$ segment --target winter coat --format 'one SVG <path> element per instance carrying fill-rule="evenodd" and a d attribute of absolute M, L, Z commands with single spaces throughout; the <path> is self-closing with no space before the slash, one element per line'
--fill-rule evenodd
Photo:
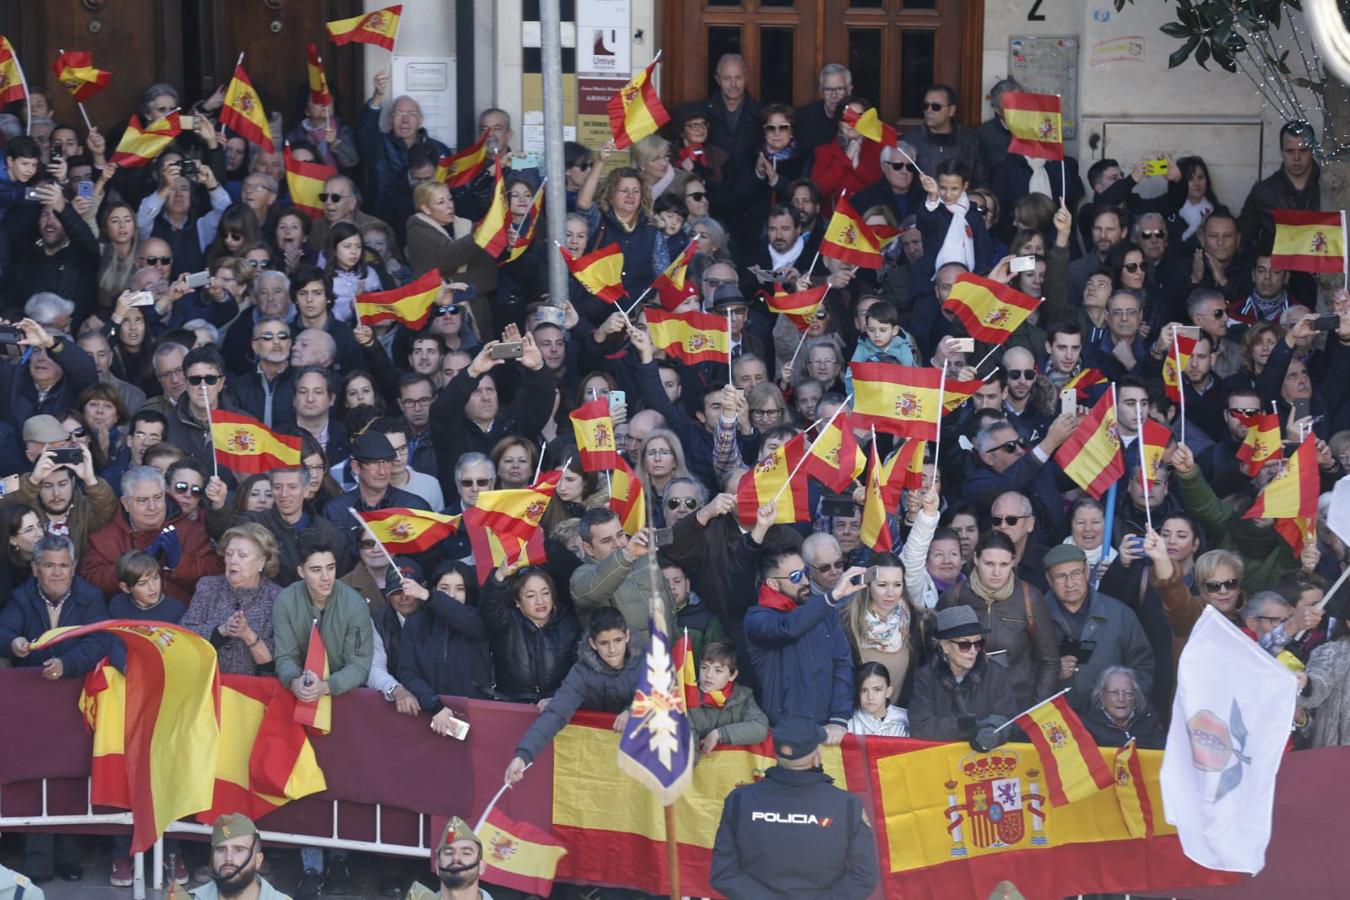
<path fill-rule="evenodd" d="M 644 653 L 630 639 L 623 667 L 616 669 L 604 662 L 589 643 L 582 645 L 577 660 L 548 704 L 518 743 L 516 754 L 530 763 L 568 722 L 578 709 L 596 710 L 609 713 L 618 713 L 628 709 L 638 685 L 639 674 L 646 666 Z"/>
<path fill-rule="evenodd" d="M 374 198 L 377 205 L 388 192 L 394 190 L 396 174 L 408 167 L 409 145 L 392 133 L 381 130 L 380 123 L 382 109 L 365 103 L 362 107 L 356 130 L 356 138 L 360 156 L 365 162 L 367 174 L 367 197 Z M 428 142 L 436 149 L 438 159 L 449 154 L 449 149 L 442 143 L 428 136 L 425 129 L 419 129 L 416 142 Z"/>
<path fill-rule="evenodd" d="M 64 678 L 80 677 L 92 670 L 96 663 L 109 652 L 111 638 L 104 634 L 89 635 L 59 644 L 50 649 L 31 651 L 23 658 L 13 656 L 12 643 L 18 636 L 32 641 L 51 628 L 46 602 L 40 594 L 35 577 L 16 588 L 13 595 L 0 610 L 0 658 L 12 660 L 15 667 L 40 667 L 49 659 L 56 658 L 62 661 Z M 63 604 L 58 619 L 58 627 L 87 625 L 108 619 L 108 610 L 104 595 L 94 586 L 76 576 L 72 581 L 71 592 Z"/>
<path fill-rule="evenodd" d="M 948 590 L 939 601 L 939 609 L 957 605 L 974 607 L 984 627 L 985 652 L 1007 650 L 1000 663 L 1006 667 L 1006 676 L 1019 709 L 1027 708 L 1054 692 L 1059 670 L 1059 652 L 1055 626 L 1045 601 L 1035 589 L 1019 579 L 1009 598 L 990 604 L 976 595 L 970 583 L 964 582 Z"/>
<path fill-rule="evenodd" d="M 77 549 L 84 547 L 90 534 L 108 523 L 119 509 L 117 497 L 112 488 L 106 480 L 98 478 L 93 485 L 75 487 L 72 504 L 66 516 L 70 539 Z M 0 507 L 15 504 L 24 504 L 34 509 L 46 532 L 50 517 L 39 501 L 39 488 L 32 482 L 30 474 L 20 475 L 18 489 L 0 499 Z M 73 476 L 78 483 L 79 477 Z"/>
<path fill-rule="evenodd" d="M 531 702 L 555 695 L 575 660 L 581 631 L 576 616 L 556 605 L 548 622 L 541 628 L 527 618 L 507 595 L 505 585 L 490 576 L 480 595 L 480 612 L 489 637 L 495 668 L 495 690 L 500 699 Z"/>
<path fill-rule="evenodd" d="M 27 419 L 39 414 L 59 415 L 63 411 L 76 407 L 76 401 L 80 393 L 97 382 L 97 372 L 92 358 L 74 342 L 60 337 L 48 355 L 62 368 L 62 377 L 41 400 L 28 366 L 15 363 L 0 362 L 0 403 L 6 421 L 20 431 Z"/>
<path fill-rule="evenodd" d="M 143 550 L 158 538 L 163 528 L 173 526 L 178 536 L 182 554 L 174 569 L 161 572 L 164 593 L 189 605 L 198 580 L 206 576 L 221 574 L 224 570 L 222 559 L 211 545 L 202 522 L 189 519 L 177 512 L 177 507 L 170 503 L 162 529 L 138 532 L 133 530 L 128 516 L 119 510 L 108 523 L 91 534 L 87 546 L 83 548 L 79 574 L 107 596 L 119 591 L 116 569 L 118 560 L 124 552 L 134 549 Z"/>
<path fill-rule="evenodd" d="M 1176 484 L 1186 509 L 1209 536 L 1216 547 L 1229 550 L 1239 555 L 1246 563 L 1241 586 L 1248 593 L 1266 588 L 1282 573 L 1299 565 L 1288 543 L 1272 528 L 1241 517 L 1250 503 L 1236 510 L 1221 501 L 1197 468 L 1188 474 L 1176 473 Z"/>
<path fill-rule="evenodd" d="M 634 639 L 644 648 L 649 640 L 649 601 L 652 581 L 649 561 L 644 557 L 630 559 L 619 549 L 601 562 L 590 558 L 571 575 L 569 587 L 583 630 L 594 611 L 605 606 L 613 606 L 621 612 Z M 671 622 L 676 612 L 663 576 L 657 573 L 656 583 L 662 598 L 663 621 Z"/>
<path fill-rule="evenodd" d="M 317 620 L 326 651 L 330 674 L 327 679 L 332 696 L 340 695 L 366 683 L 374 654 L 373 624 L 363 598 L 347 585 L 337 581 L 323 610 L 314 607 L 304 582 L 297 582 L 284 589 L 278 596 L 274 605 L 273 625 L 275 645 L 275 667 L 277 676 L 285 687 L 303 673 L 313 623 Z"/>
<path fill-rule="evenodd" d="M 488 632 L 479 609 L 460 602 L 440 591 L 435 591 L 424 605 L 404 621 L 395 675 L 400 683 L 416 697 L 422 710 L 434 715 L 443 708 L 438 695 L 487 699 L 492 682 L 492 669 L 488 646 Z"/>
<path fill-rule="evenodd" d="M 1078 639 L 1083 644 L 1095 643 L 1090 658 L 1078 664 L 1078 670 L 1069 680 L 1060 680 L 1059 687 L 1073 687 L 1068 698 L 1073 707 L 1082 714 L 1095 701 L 1094 689 L 1101 673 L 1111 666 L 1125 666 L 1135 671 L 1139 692 L 1148 695 L 1153 683 L 1155 661 L 1151 646 L 1136 615 L 1120 601 L 1092 590 L 1085 601 L 1088 607 L 1087 620 Z M 1046 599 L 1054 627 L 1056 645 L 1073 638 L 1068 617 L 1057 601 Z"/>
<path fill-rule="evenodd" d="M 939 655 L 917 673 L 908 711 L 910 719 L 910 736 L 921 739 L 945 741 L 965 740 L 974 736 L 976 723 L 985 716 L 996 715 L 1011 719 L 1021 708 L 1014 696 L 1012 680 L 1001 663 L 989 661 L 982 652 L 975 665 L 961 681 L 957 682 L 945 658 Z"/>
<path fill-rule="evenodd" d="M 772 724 L 789 715 L 805 715 L 823 725 L 829 723 L 846 726 L 854 707 L 854 682 L 852 652 L 836 607 L 830 604 L 826 594 L 812 594 L 804 603 L 789 610 L 776 609 L 761 602 L 746 613 L 744 625 L 750 658 L 759 682 L 762 705 Z"/>
<path fill-rule="evenodd" d="M 1308 678 L 1308 687 L 1298 700 L 1299 707 L 1312 712 L 1312 746 L 1318 748 L 1350 744 L 1350 641 L 1339 639 L 1326 643 L 1314 650 L 1305 671 Z"/>
<path fill-rule="evenodd" d="M 768 718 L 755 701 L 753 690 L 745 685 L 737 684 L 723 706 L 719 708 L 707 703 L 688 709 L 688 717 L 697 741 L 701 741 L 706 735 L 715 730 L 719 731 L 719 743 L 729 745 L 755 745 L 765 740 L 769 735 Z"/>
<path fill-rule="evenodd" d="M 1136 698 L 1136 704 L 1143 704 L 1142 710 L 1138 705 L 1132 719 L 1123 727 L 1117 724 L 1108 716 L 1099 699 L 1094 695 L 1090 706 L 1082 716 L 1083 723 L 1098 745 L 1102 747 L 1121 747 L 1133 738 L 1141 749 L 1163 749 L 1167 735 L 1166 728 L 1151 706 L 1147 705 L 1142 698 Z"/>

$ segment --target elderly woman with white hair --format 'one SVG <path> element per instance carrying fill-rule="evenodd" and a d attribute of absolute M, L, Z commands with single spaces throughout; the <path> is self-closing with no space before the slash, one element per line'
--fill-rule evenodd
<path fill-rule="evenodd" d="M 1099 746 L 1120 747 L 1132 740 L 1142 749 L 1162 749 L 1166 739 L 1166 731 L 1161 721 L 1149 704 L 1147 692 L 1141 688 L 1135 670 L 1124 666 L 1110 666 L 1102 671 L 1094 688 L 1092 704 L 1083 717 L 1083 723 Z"/>

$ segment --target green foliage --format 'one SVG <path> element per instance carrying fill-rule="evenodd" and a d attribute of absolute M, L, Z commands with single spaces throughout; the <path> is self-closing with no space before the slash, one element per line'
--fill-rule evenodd
<path fill-rule="evenodd" d="M 1280 28 L 1287 8 L 1301 12 L 1301 0 L 1175 0 L 1176 20 L 1163 25 L 1160 29 L 1164 34 L 1183 42 L 1169 57 L 1169 68 L 1176 68 L 1190 58 L 1203 68 L 1211 61 L 1228 72 L 1238 72 L 1238 56 L 1249 49 L 1263 57 L 1269 65 L 1282 74 L 1288 75 L 1287 51 L 1277 56 L 1268 51 L 1263 39 Z M 1118 12 L 1136 0 L 1115 0 L 1115 7 Z M 1257 41 L 1256 46 L 1250 46 L 1252 38 Z"/>

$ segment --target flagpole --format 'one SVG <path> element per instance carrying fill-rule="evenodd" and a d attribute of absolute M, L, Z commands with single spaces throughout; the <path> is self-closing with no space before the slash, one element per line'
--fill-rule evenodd
<path fill-rule="evenodd" d="M 807 336 L 807 332 L 804 330 L 798 343 L 787 365 L 790 369 L 793 365 L 803 346 Z"/>
<path fill-rule="evenodd" d="M 211 440 L 212 446 L 213 477 L 218 477 L 218 461 L 214 444 L 214 433 L 209 402 L 209 395 L 206 384 L 202 384 L 203 399 L 207 423 L 207 430 Z"/>
<path fill-rule="evenodd" d="M 1347 220 L 1347 214 L 1346 210 L 1341 210 L 1342 249 L 1344 289 L 1350 292 L 1350 237 L 1348 237 Z"/>
<path fill-rule="evenodd" d="M 802 457 L 791 471 L 788 477 L 775 495 L 772 502 L 777 502 L 809 457 L 810 453 L 803 453 Z M 820 433 L 826 431 L 854 397 L 851 392 L 835 410 L 823 426 Z"/>
<path fill-rule="evenodd" d="M 729 311 L 726 317 L 727 325 L 728 347 L 728 383 L 734 385 L 733 364 L 734 366 L 733 353 L 732 324 L 732 318 Z"/>
<path fill-rule="evenodd" d="M 473 831 L 476 834 L 481 831 L 490 813 L 503 795 L 511 786 L 511 782 L 504 782 L 487 805 L 474 827 Z M 525 766 L 528 770 L 529 765 Z"/>
<path fill-rule="evenodd" d="M 938 460 L 940 459 L 941 425 L 944 407 L 945 382 L 947 375 L 948 360 L 944 359 L 939 385 L 936 427 L 936 438 L 934 442 L 934 461 L 935 471 L 938 471 Z"/>
<path fill-rule="evenodd" d="M 349 508 L 349 512 L 360 524 L 365 533 L 372 539 L 381 550 L 393 570 L 399 574 L 400 580 L 404 580 L 402 574 L 392 556 L 382 542 L 369 526 L 367 522 L 359 515 L 355 508 Z"/>
<path fill-rule="evenodd" d="M 1184 391 L 1185 383 L 1179 343 L 1179 331 L 1175 327 L 1172 332 L 1174 351 L 1177 369 L 1178 392 L 1181 422 L 1180 427 L 1180 442 L 1185 445 L 1186 441 L 1185 431 L 1186 425 L 1185 395 Z"/>
<path fill-rule="evenodd" d="M 1151 511 L 1149 495 L 1150 491 L 1150 478 L 1148 470 L 1145 449 L 1145 422 L 1142 401 L 1136 398 L 1134 402 L 1138 421 L 1138 429 L 1137 441 L 1139 449 L 1140 463 L 1140 475 L 1143 492 L 1147 528 L 1152 531 Z"/>
<path fill-rule="evenodd" d="M 916 160 L 912 157 L 897 143 L 894 148 L 900 152 L 903 157 L 912 164 L 920 176 L 926 177 L 924 172 L 920 168 Z"/>
<path fill-rule="evenodd" d="M 1043 705 L 1050 703 L 1056 699 L 1070 692 L 1073 687 L 1066 687 L 1057 693 L 1037 703 L 992 730 L 995 734 L 1015 723 L 1017 719 L 1027 715 Z"/>
<path fill-rule="evenodd" d="M 996 343 L 991 349 L 974 367 L 977 371 L 986 362 L 987 362 L 1002 345 Z"/>

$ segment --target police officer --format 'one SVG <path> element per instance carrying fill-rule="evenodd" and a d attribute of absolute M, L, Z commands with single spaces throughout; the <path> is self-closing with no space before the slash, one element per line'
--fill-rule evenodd
<path fill-rule="evenodd" d="M 764 780 L 739 787 L 726 798 L 716 839 L 710 877 L 712 886 L 732 900 L 768 900 L 829 897 L 838 900 L 869 897 L 879 878 L 872 832 L 865 819 L 862 800 L 834 786 L 831 778 L 822 772 L 819 745 L 827 739 L 825 729 L 809 718 L 791 715 L 779 721 L 773 732 L 777 765 L 766 772 Z"/>
<path fill-rule="evenodd" d="M 191 896 L 197 900 L 291 900 L 275 888 L 259 873 L 263 860 L 260 837 L 252 820 L 239 812 L 220 816 L 214 823 L 211 840 L 212 852 L 210 866 L 211 881 L 191 891 Z"/>
<path fill-rule="evenodd" d="M 43 890 L 22 874 L 0 864 L 0 900 L 43 900 L 44 896 Z"/>
<path fill-rule="evenodd" d="M 441 884 L 440 892 L 434 892 L 415 880 L 404 900 L 492 900 L 491 894 L 481 888 L 479 879 L 482 873 L 482 843 L 466 822 L 457 816 L 449 821 L 432 858 L 433 867 Z"/>

